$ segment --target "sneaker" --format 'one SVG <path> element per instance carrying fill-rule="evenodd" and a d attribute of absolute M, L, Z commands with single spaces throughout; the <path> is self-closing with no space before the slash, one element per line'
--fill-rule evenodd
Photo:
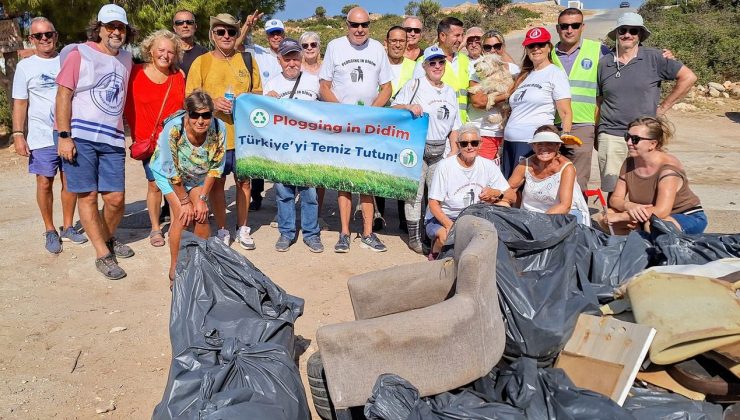
<path fill-rule="evenodd" d="M 58 254 L 62 252 L 62 246 L 61 242 L 60 237 L 56 230 L 51 230 L 44 232 L 45 240 L 45 247 L 47 251 L 53 254 Z"/>
<path fill-rule="evenodd" d="M 218 240 L 222 241 L 227 247 L 230 246 L 231 240 L 230 232 L 228 230 L 224 229 L 218 229 L 217 234 L 216 236 Z"/>
<path fill-rule="evenodd" d="M 309 250 L 314 253 L 321 253 L 324 251 L 324 247 L 318 235 L 310 237 L 308 239 L 304 239 L 304 243 L 308 246 Z"/>
<path fill-rule="evenodd" d="M 339 238 L 336 244 L 335 243 L 334 251 L 337 253 L 348 253 L 350 248 L 350 237 L 348 234 L 344 234 L 340 233 Z"/>
<path fill-rule="evenodd" d="M 88 242 L 88 240 L 85 235 L 78 232 L 72 227 L 68 227 L 67 230 L 60 226 L 60 236 L 62 241 L 75 243 L 76 244 L 82 244 Z"/>
<path fill-rule="evenodd" d="M 115 237 L 111 237 L 109 241 L 105 242 L 110 252 L 114 254 L 116 257 L 125 258 L 129 258 L 135 255 L 134 251 L 127 245 L 122 243 Z"/>
<path fill-rule="evenodd" d="M 319 217 L 318 222 L 319 226 L 321 231 L 327 231 L 329 230 L 329 226 L 327 222 L 321 217 Z"/>
<path fill-rule="evenodd" d="M 97 270 L 107 278 L 111 280 L 117 280 L 127 276 L 126 272 L 117 264 L 115 255 L 113 253 L 109 253 L 109 254 L 103 257 L 96 259 L 95 263 Z"/>
<path fill-rule="evenodd" d="M 371 235 L 365 236 L 361 236 L 361 247 L 369 249 L 376 252 L 383 252 L 388 251 L 386 247 L 374 233 L 369 234 Z"/>
<path fill-rule="evenodd" d="M 281 234 L 278 240 L 275 245 L 275 247 L 276 251 L 281 252 L 286 252 L 289 248 L 290 247 L 292 242 L 291 238 Z"/>
<path fill-rule="evenodd" d="M 251 229 L 247 226 L 243 226 L 238 229 L 237 240 L 242 248 L 246 250 L 253 250 L 256 248 L 254 240 L 250 237 Z"/>

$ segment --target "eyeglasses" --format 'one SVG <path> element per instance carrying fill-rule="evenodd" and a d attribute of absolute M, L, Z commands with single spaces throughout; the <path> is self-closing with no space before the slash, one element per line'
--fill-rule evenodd
<path fill-rule="evenodd" d="M 111 23 L 106 23 L 103 25 L 107 31 L 112 33 L 113 32 L 117 30 L 122 33 L 125 33 L 127 30 L 127 25 L 122 23 L 117 23 L 109 22 Z"/>
<path fill-rule="evenodd" d="M 625 35 L 628 31 L 631 36 L 636 36 L 643 30 L 639 27 L 626 27 L 622 26 L 624 27 L 619 27 L 617 30 L 618 35 Z"/>
<path fill-rule="evenodd" d="M 575 30 L 581 29 L 580 28 L 583 23 L 581 22 L 576 22 L 574 23 L 562 23 L 558 24 L 559 28 L 562 30 L 566 30 L 570 27 L 571 27 Z"/>
<path fill-rule="evenodd" d="M 503 44 L 501 43 L 498 43 L 494 44 L 483 44 L 482 47 L 485 52 L 489 52 L 492 50 L 499 50 L 502 48 Z"/>
<path fill-rule="evenodd" d="M 352 28 L 355 29 L 359 27 L 366 28 L 368 28 L 370 24 L 370 22 L 369 21 L 363 22 L 357 22 L 347 21 L 348 25 Z"/>
<path fill-rule="evenodd" d="M 625 133 L 624 136 L 625 142 L 630 142 L 634 145 L 636 145 L 642 140 L 656 140 L 652 138 L 639 137 L 641 136 Z"/>
<path fill-rule="evenodd" d="M 480 145 L 480 141 L 478 140 L 475 140 L 471 141 L 458 141 L 459 146 L 463 148 L 468 148 L 466 147 L 471 146 L 475 148 L 479 146 Z"/>
<path fill-rule="evenodd" d="M 318 47 L 318 42 L 312 42 L 310 43 L 305 43 L 301 44 L 302 48 L 305 49 L 311 48 L 313 49 Z"/>
<path fill-rule="evenodd" d="M 217 29 L 213 30 L 213 32 L 216 36 L 221 37 L 225 36 L 228 32 L 228 37 L 234 37 L 236 36 L 238 32 L 237 30 L 233 28 L 226 29 L 220 28 L 222 29 Z"/>
<path fill-rule="evenodd" d="M 467 38 L 466 43 L 480 43 L 481 41 L 481 37 L 477 36 L 472 36 Z"/>
<path fill-rule="evenodd" d="M 407 32 L 405 33 L 411 33 L 420 34 L 422 30 L 423 29 L 419 28 L 405 27 L 406 28 L 402 28 Z"/>
<path fill-rule="evenodd" d="M 533 43 L 526 46 L 525 48 L 530 49 L 542 49 L 546 47 L 548 43 L 542 42 L 538 43 Z"/>
<path fill-rule="evenodd" d="M 54 31 L 49 31 L 47 32 L 42 32 L 38 33 L 30 34 L 30 36 L 37 40 L 41 40 L 45 37 L 47 39 L 51 39 L 58 33 Z"/>
<path fill-rule="evenodd" d="M 387 39 L 386 42 L 388 42 L 390 44 L 403 44 L 407 42 L 408 41 L 404 38 L 405 39 Z"/>
<path fill-rule="evenodd" d="M 202 118 L 205 120 L 211 119 L 213 114 L 211 111 L 201 112 L 201 113 L 194 111 L 189 111 L 188 114 L 189 118 L 193 120 L 199 120 L 197 119 Z"/>
<path fill-rule="evenodd" d="M 175 20 L 174 23 L 175 26 L 182 26 L 188 24 L 186 25 L 192 26 L 195 24 L 195 20 Z"/>
<path fill-rule="evenodd" d="M 431 67 L 433 67 L 444 66 L 446 61 L 445 59 L 440 59 L 438 60 L 434 60 L 428 61 L 428 65 Z"/>

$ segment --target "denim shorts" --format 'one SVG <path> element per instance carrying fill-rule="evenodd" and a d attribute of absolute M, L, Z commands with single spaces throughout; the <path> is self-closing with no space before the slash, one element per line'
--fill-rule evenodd
<path fill-rule="evenodd" d="M 142 163 L 147 181 L 155 181 L 154 175 L 151 169 L 150 170 L 150 165 L 151 157 L 142 161 Z"/>
<path fill-rule="evenodd" d="M 68 192 L 85 193 L 94 191 L 101 192 L 125 192 L 125 148 L 117 147 L 103 143 L 95 142 L 74 138 L 74 142 L 77 153 L 73 162 L 62 159 L 62 168 L 66 175 Z M 55 144 L 59 134 L 55 132 Z"/>
<path fill-rule="evenodd" d="M 60 170 L 61 163 L 61 159 L 58 154 L 57 150 L 57 146 L 49 146 L 36 149 L 30 151 L 29 163 L 28 167 L 29 173 L 51 178 L 55 177 L 58 170 Z"/>
<path fill-rule="evenodd" d="M 439 221 L 434 217 L 433 217 L 425 222 L 425 231 L 429 239 L 433 241 L 437 238 L 437 232 L 443 227 Z M 450 218 L 454 223 L 457 218 Z"/>
<path fill-rule="evenodd" d="M 671 217 L 676 220 L 681 227 L 682 233 L 691 234 L 702 234 L 707 227 L 708 223 L 705 213 L 702 211 L 698 211 L 687 215 L 683 213 L 671 214 Z"/>

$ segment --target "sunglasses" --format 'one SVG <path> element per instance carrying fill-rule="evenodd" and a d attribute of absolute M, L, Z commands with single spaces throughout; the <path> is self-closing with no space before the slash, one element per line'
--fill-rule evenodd
<path fill-rule="evenodd" d="M 583 23 L 581 22 L 577 22 L 575 23 L 562 23 L 558 24 L 559 28 L 562 30 L 566 30 L 570 27 L 571 27 L 575 30 L 581 29 L 580 28 Z"/>
<path fill-rule="evenodd" d="M 626 142 L 630 142 L 634 145 L 636 145 L 642 140 L 656 140 L 651 138 L 640 137 L 640 136 L 627 133 L 624 133 L 624 138 Z"/>
<path fill-rule="evenodd" d="M 485 52 L 489 52 L 492 50 L 499 50 L 502 48 L 503 44 L 501 43 L 498 43 L 494 44 L 483 44 L 482 47 Z"/>
<path fill-rule="evenodd" d="M 193 120 L 199 120 L 197 119 L 202 118 L 205 120 L 211 119 L 213 114 L 211 111 L 201 112 L 201 113 L 194 111 L 189 111 L 188 114 L 189 118 Z"/>
<path fill-rule="evenodd" d="M 477 147 L 480 145 L 480 141 L 478 140 L 475 140 L 471 141 L 458 141 L 458 144 L 463 148 L 467 148 L 468 146 Z"/>
<path fill-rule="evenodd" d="M 318 42 L 311 42 L 309 43 L 305 43 L 301 44 L 302 48 L 305 49 L 311 48 L 313 49 L 318 47 Z"/>
<path fill-rule="evenodd" d="M 220 28 L 222 29 L 217 29 L 213 30 L 213 32 L 216 36 L 221 37 L 225 36 L 228 32 L 228 37 L 234 37 L 236 36 L 238 32 L 237 30 L 233 28 L 226 29 Z"/>
<path fill-rule="evenodd" d="M 406 27 L 403 29 L 407 32 L 405 33 L 411 33 L 420 34 L 422 30 L 423 29 L 419 28 Z"/>
<path fill-rule="evenodd" d="M 267 37 L 282 36 L 284 36 L 284 31 L 282 30 L 273 30 L 267 33 Z"/>
<path fill-rule="evenodd" d="M 127 31 L 127 25 L 122 23 L 106 23 L 103 25 L 107 31 L 112 33 L 116 30 L 119 30 L 119 32 L 124 33 Z"/>
<path fill-rule="evenodd" d="M 548 43 L 544 42 L 539 42 L 541 43 L 533 43 L 526 46 L 525 48 L 530 49 L 542 49 L 546 47 Z"/>
<path fill-rule="evenodd" d="M 47 39 L 51 39 L 56 35 L 56 31 L 48 31 L 50 32 L 45 32 L 30 34 L 30 36 L 37 40 L 41 40 L 45 37 Z"/>
<path fill-rule="evenodd" d="M 352 28 L 355 29 L 359 27 L 366 28 L 368 28 L 370 24 L 370 22 L 369 21 L 363 22 L 357 22 L 347 21 L 348 25 Z"/>
<path fill-rule="evenodd" d="M 445 65 L 446 60 L 444 59 L 440 59 L 438 60 L 434 60 L 428 61 L 428 65 L 431 67 L 440 67 Z"/>
<path fill-rule="evenodd" d="M 466 43 L 480 43 L 481 41 L 481 37 L 477 36 L 470 36 L 472 37 L 468 37 Z"/>
<path fill-rule="evenodd" d="M 618 35 L 624 35 L 629 32 L 629 34 L 633 36 L 637 36 L 641 31 L 642 29 L 638 27 L 619 27 L 617 30 Z"/>
<path fill-rule="evenodd" d="M 196 23 L 195 22 L 194 20 L 175 20 L 174 23 L 175 26 L 182 26 L 187 24 L 188 25 L 192 26 Z"/>

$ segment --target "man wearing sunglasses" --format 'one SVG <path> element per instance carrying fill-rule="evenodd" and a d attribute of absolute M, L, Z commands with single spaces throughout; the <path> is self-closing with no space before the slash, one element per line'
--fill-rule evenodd
<path fill-rule="evenodd" d="M 61 68 L 56 80 L 58 86 L 56 95 L 55 126 L 57 133 L 58 154 L 62 160 L 62 168 L 66 176 L 68 190 L 77 194 L 80 220 L 96 252 L 96 269 L 107 278 L 115 280 L 125 277 L 126 273 L 118 264 L 118 258 L 132 257 L 135 251 L 115 238 L 115 233 L 123 215 L 125 204 L 125 141 L 122 117 L 132 64 L 131 54 L 121 48 L 126 44 L 133 41 L 136 32 L 128 23 L 125 10 L 114 4 L 107 4 L 102 7 L 88 29 L 89 41 L 83 44 L 75 44 L 65 47 L 60 56 Z M 98 192 L 104 201 L 103 209 L 99 212 Z"/>
<path fill-rule="evenodd" d="M 610 193 L 614 191 L 622 164 L 629 154 L 623 136 L 630 122 L 641 116 L 660 117 L 676 103 L 687 94 L 697 78 L 691 70 L 680 62 L 666 57 L 666 51 L 645 47 L 640 44 L 650 36 L 650 32 L 645 26 L 642 18 L 638 13 L 629 12 L 620 16 L 614 29 L 608 33 L 608 37 L 616 41 L 616 49 L 600 61 L 598 71 L 597 109 L 598 121 L 597 137 L 598 157 L 602 190 Z M 661 102 L 661 81 L 675 80 L 676 82 L 670 93 Z"/>
<path fill-rule="evenodd" d="M 483 30 L 479 27 L 475 26 L 468 29 L 465 33 L 464 40 L 461 44 L 461 51 L 464 51 L 468 56 L 473 65 L 479 60 L 482 55 L 482 38 L 484 34 Z"/>
<path fill-rule="evenodd" d="M 391 82 L 393 77 L 386 51 L 379 42 L 369 38 L 370 17 L 366 10 L 360 7 L 351 8 L 347 16 L 347 35 L 329 42 L 319 74 L 321 100 L 329 102 L 382 107 L 386 105 L 391 95 Z M 368 195 L 360 195 L 363 220 L 362 247 L 378 252 L 387 251 L 386 247 L 372 231 L 374 211 L 373 197 Z M 351 192 L 339 191 L 338 199 L 341 227 L 339 239 L 335 246 L 335 252 L 342 253 L 349 252 L 350 242 L 350 235 L 349 225 L 352 202 Z"/>
<path fill-rule="evenodd" d="M 404 52 L 404 56 L 409 59 L 415 61 L 423 55 L 423 52 L 419 44 L 422 37 L 423 24 L 419 18 L 415 16 L 407 16 L 401 25 L 406 32 L 407 36 L 406 52 Z"/>
<path fill-rule="evenodd" d="M 18 62 L 13 82 L 12 94 L 13 100 L 13 137 L 16 154 L 29 158 L 29 173 L 34 174 L 36 178 L 36 193 L 37 201 L 45 227 L 45 248 L 51 253 L 56 254 L 62 251 L 62 241 L 81 243 L 87 242 L 87 238 L 72 227 L 77 195 L 67 190 L 64 172 L 59 171 L 62 184 L 61 195 L 63 226 L 59 234 L 53 220 L 53 183 L 61 164 L 53 138 L 53 122 L 52 118 L 57 90 L 55 80 L 60 68 L 60 61 L 55 48 L 58 37 L 52 22 L 43 17 L 36 17 L 31 22 L 29 39 L 34 47 L 35 55 Z M 24 129 L 28 121 L 28 132 L 26 137 Z"/>
<path fill-rule="evenodd" d="M 184 52 L 180 67 L 187 76 L 190 67 L 195 59 L 209 50 L 195 43 L 195 35 L 198 27 L 194 15 L 191 11 L 183 9 L 175 13 L 173 20 L 173 30 L 180 38 L 181 46 Z"/>

